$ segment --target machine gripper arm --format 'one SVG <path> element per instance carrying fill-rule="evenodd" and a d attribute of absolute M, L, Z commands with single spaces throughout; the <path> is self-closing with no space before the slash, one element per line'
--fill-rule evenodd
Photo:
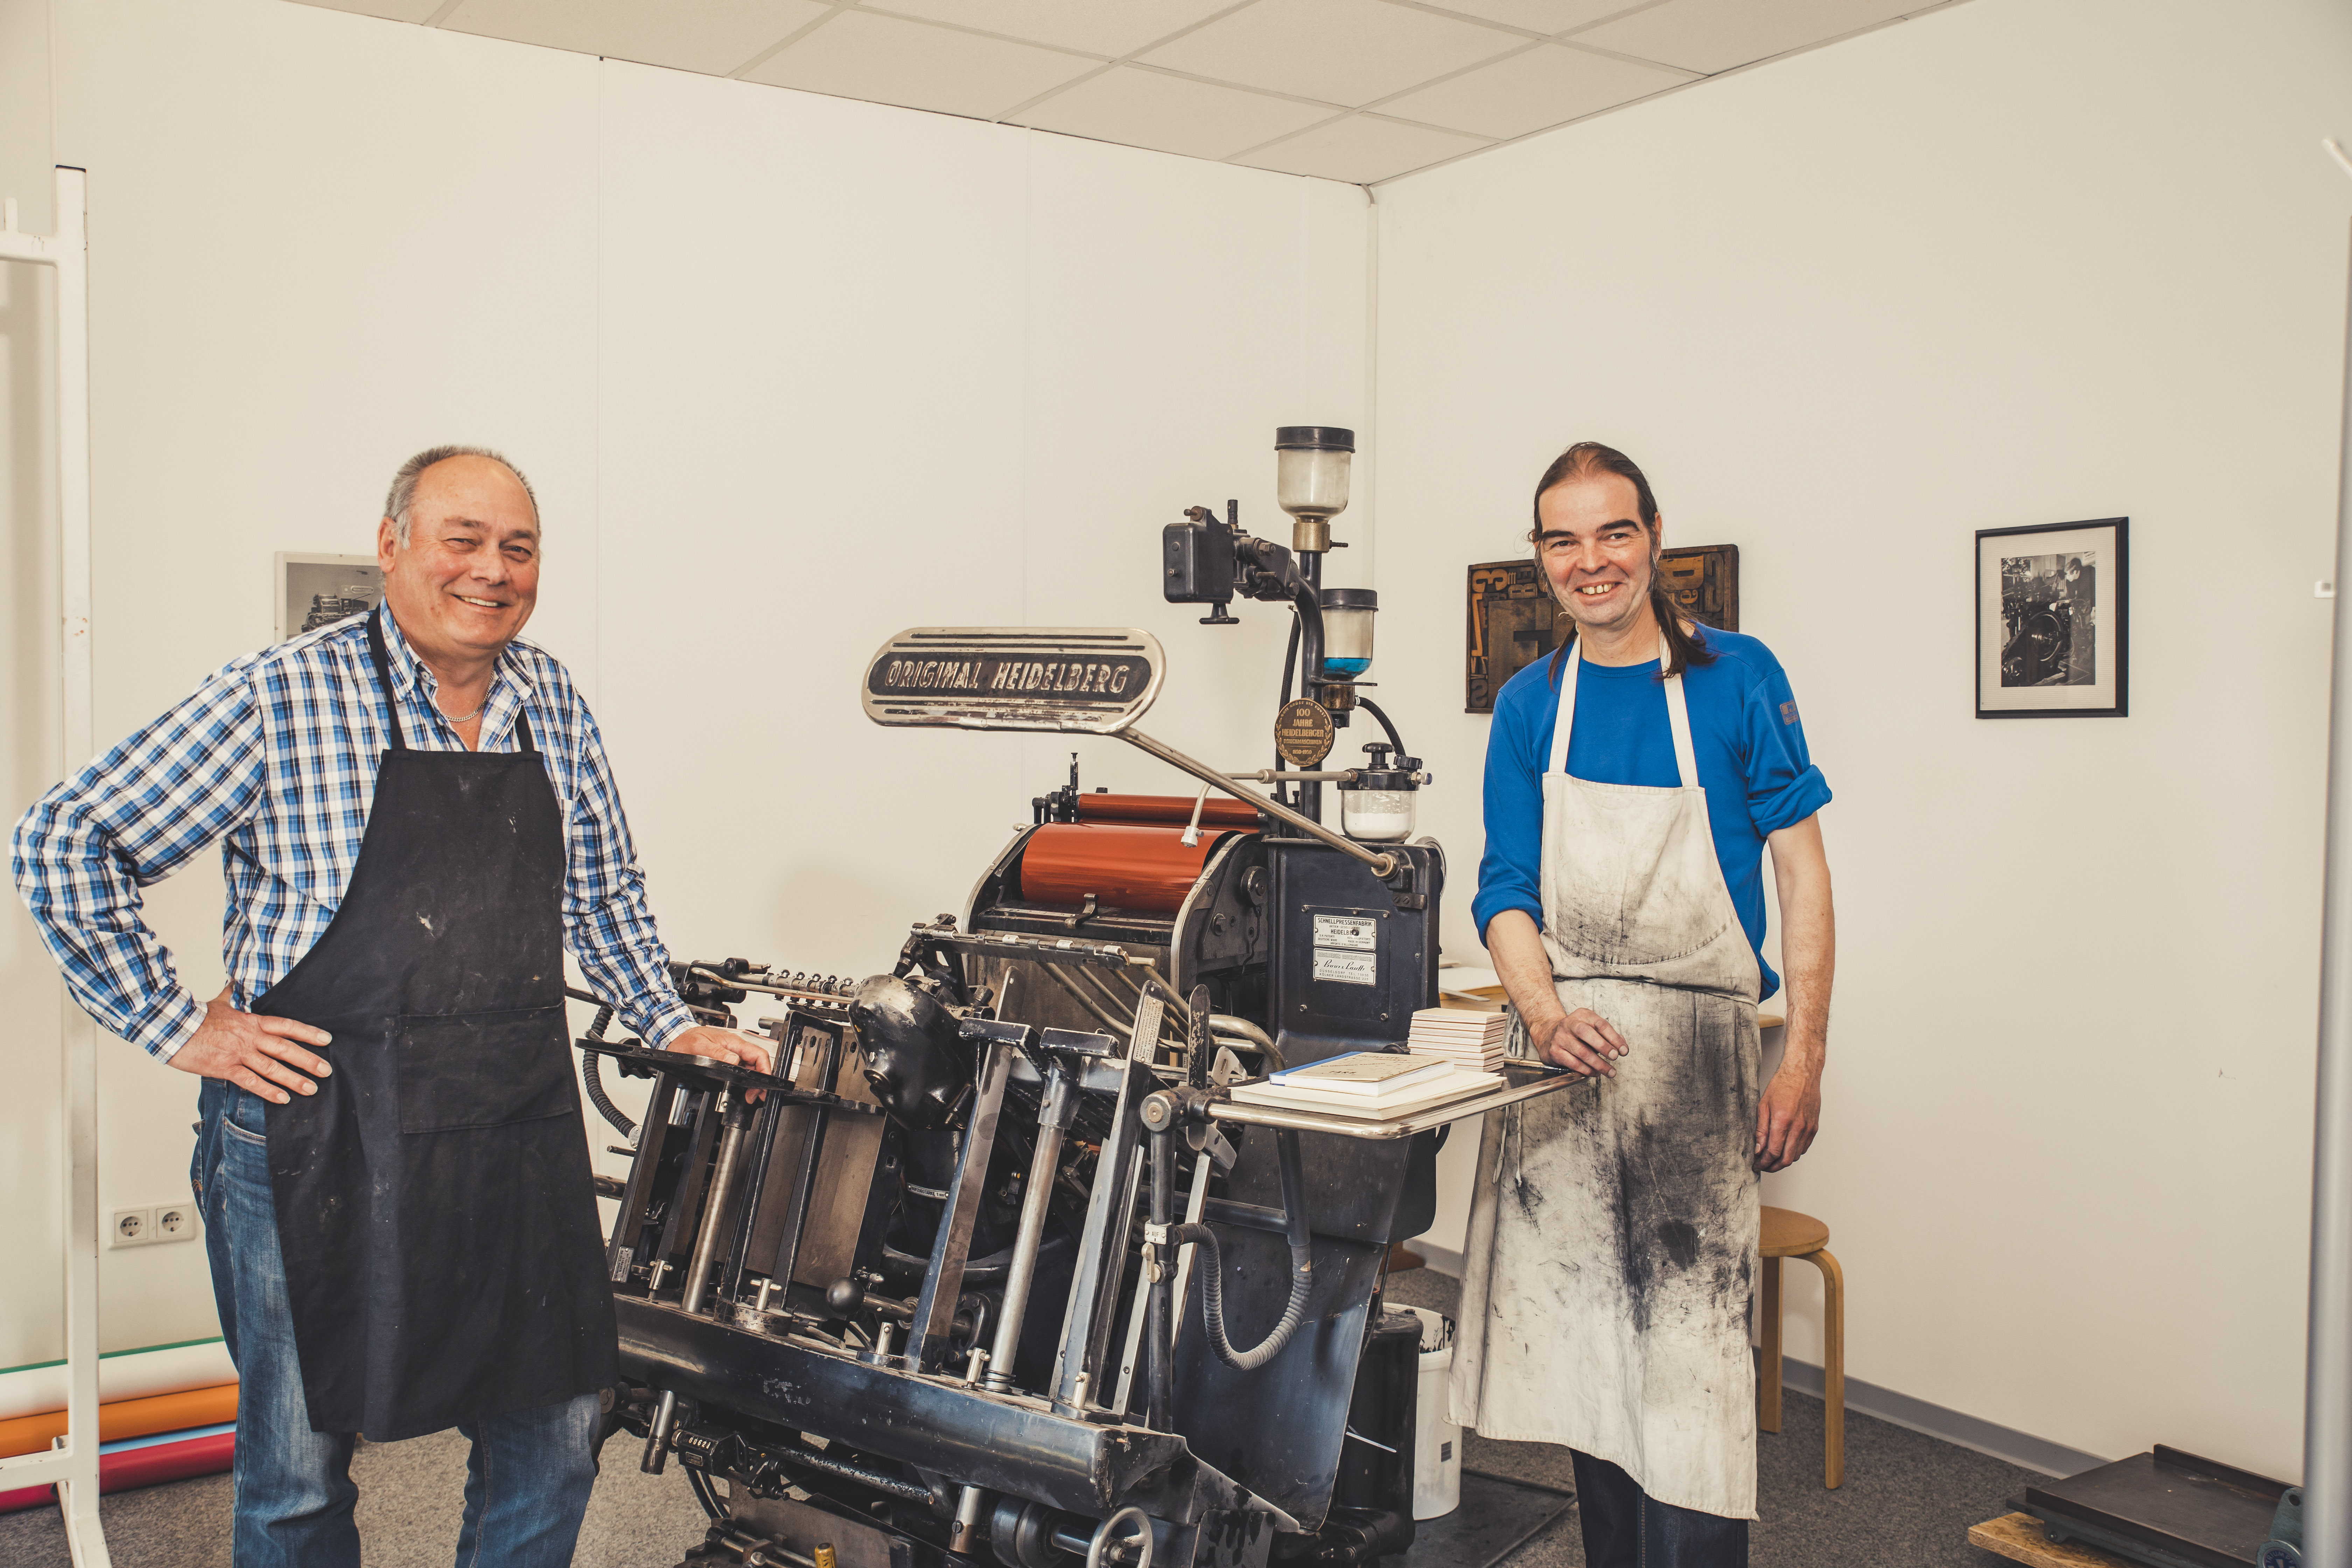
<path fill-rule="evenodd" d="M 1377 878 L 1387 879 L 1397 870 L 1398 859 L 1391 855 L 1371 851 L 1284 805 L 1248 789 L 1216 770 L 1129 727 L 1117 732 L 1119 737 L 1134 746 L 1251 805 L 1265 813 L 1361 861 Z"/>

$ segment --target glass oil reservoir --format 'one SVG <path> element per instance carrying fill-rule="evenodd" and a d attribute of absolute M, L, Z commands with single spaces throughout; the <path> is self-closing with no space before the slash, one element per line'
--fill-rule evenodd
<path fill-rule="evenodd" d="M 1329 520 L 1348 507 L 1354 438 L 1352 429 L 1327 426 L 1289 426 L 1277 428 L 1277 505 L 1294 518 L 1294 550 L 1320 552 L 1330 548 Z"/>
<path fill-rule="evenodd" d="M 1378 609 L 1376 591 L 1369 589 L 1328 588 L 1318 591 L 1324 633 L 1323 668 L 1326 679 L 1352 680 L 1360 679 L 1371 665 L 1373 650 L 1373 620 Z"/>
<path fill-rule="evenodd" d="M 1401 842 L 1410 837 L 1414 830 L 1417 793 L 1423 780 L 1419 758 L 1401 756 L 1390 762 L 1391 745 L 1384 742 L 1367 744 L 1364 749 L 1371 762 L 1352 779 L 1337 785 L 1342 812 L 1342 830 L 1348 837 L 1369 842 Z"/>

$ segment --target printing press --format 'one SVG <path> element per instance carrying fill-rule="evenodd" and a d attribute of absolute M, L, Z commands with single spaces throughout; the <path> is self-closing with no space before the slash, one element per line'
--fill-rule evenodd
<path fill-rule="evenodd" d="M 1414 1010 L 1435 1005 L 1444 852 L 1411 833 L 1421 765 L 1367 692 L 1373 595 L 1318 585 L 1332 517 L 1346 506 L 1350 432 L 1297 426 L 1277 433 L 1279 501 L 1294 521 L 1290 549 L 1243 532 L 1235 509 L 1194 508 L 1163 532 L 1164 594 L 1227 626 L 1235 598 L 1289 604 L 1294 616 L 1272 766 L 1234 776 L 1186 757 L 1134 729 L 1168 677 L 1157 639 L 1122 628 L 913 628 L 889 639 L 866 669 L 861 700 L 879 725 L 1115 735 L 1195 778 L 1196 795 L 1082 794 L 1076 772 L 983 870 L 963 910 L 915 923 L 888 971 L 852 983 L 734 959 L 677 965 L 683 995 L 704 1020 L 735 1025 L 742 1004 L 777 1043 L 774 1076 L 605 1038 L 606 1010 L 581 1042 L 589 1099 L 633 1144 L 607 1247 L 623 1365 L 604 1432 L 640 1439 L 645 1470 L 678 1465 L 713 1522 L 684 1563 L 840 1568 L 1369 1563 L 1410 1548 L 1417 1325 L 1381 1312 L 1389 1244 L 1430 1224 L 1436 1144 L 1446 1123 L 1565 1085 L 1533 1065 L 1514 1065 L 1504 1088 L 1382 1121 L 1234 1101 L 1234 1085 L 1350 1050 L 1402 1049 Z M 1379 723 L 1363 767 L 1322 766 L 1353 712 Z M 651 1078 L 641 1125 L 612 1104 L 602 1073 Z M 1339 829 L 1324 825 L 1323 785 L 1336 785 Z"/>

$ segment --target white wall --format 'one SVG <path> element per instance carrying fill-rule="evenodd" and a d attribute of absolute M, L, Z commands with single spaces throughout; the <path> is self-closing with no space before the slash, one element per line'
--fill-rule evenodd
<path fill-rule="evenodd" d="M 1381 675 L 1443 781 L 1423 809 L 1464 861 L 1480 841 L 1475 784 L 1488 721 L 1460 715 L 1464 565 L 1518 552 L 1537 474 L 1571 439 L 1606 439 L 1647 466 L 1675 542 L 1740 546 L 1743 622 L 1787 663 L 1836 801 L 1824 814 L 1843 936 L 1822 1141 L 1802 1165 L 1765 1182 L 1765 1199 L 1826 1219 L 1851 1280 L 1849 1373 L 1914 1396 L 2102 1455 L 2168 1442 L 2285 1477 L 2298 1474 L 2311 1085 L 2329 612 L 2311 585 L 2332 570 L 2350 185 L 2320 155 L 2318 137 L 2352 132 L 2352 17 L 2320 0 L 1980 0 L 1381 188 Z M 1972 530 L 2119 515 L 2132 518 L 2131 717 L 2008 724 L 1972 718 Z M 1817 1287 L 1792 1270 L 1790 1353 L 1818 1361 Z M 1454 900 L 1451 947 L 1471 948 L 1466 900 Z"/>
<path fill-rule="evenodd" d="M 1362 401 L 1366 215 L 1358 189 L 416 28 L 270 0 L 55 0 L 57 156 L 89 166 L 92 210 L 98 731 L 110 742 L 270 634 L 273 551 L 368 551 L 383 485 L 405 454 L 437 439 L 498 443 L 529 470 L 542 500 L 550 553 L 532 635 L 572 665 L 604 722 L 666 934 L 679 955 L 736 954 L 848 973 L 887 966 L 910 920 L 951 908 L 1067 757 L 1048 741 L 877 731 L 858 716 L 853 683 L 885 636 L 912 623 L 1141 624 L 1164 637 L 1174 670 L 1154 731 L 1178 745 L 1255 756 L 1281 649 L 1275 618 L 1213 634 L 1157 598 L 1158 528 L 1186 505 L 1240 495 L 1265 519 L 1276 424 L 1357 422 Z M 37 1197 L 53 1161 L 54 986 L 20 910 L 7 915 L 6 996 L 32 1020 L 6 1059 L 31 1091 L 0 1114 L 19 1201 L 0 1208 L 0 1257 L 53 1257 L 54 1205 Z M 184 1193 L 194 1082 L 117 1045 L 103 1055 L 101 1203 L 131 1205 Z M 201 1247 L 159 1247 L 105 1257 L 105 1342 L 113 1349 L 213 1332 Z M 12 601 L 7 817 L 56 774 L 44 673 L 13 651 L 47 636 L 42 610 Z M 21 279 L 4 300 L 13 573 L 46 548 L 21 345 Z M 211 857 L 149 893 L 152 916 L 204 994 L 219 984 L 217 864 Z M 55 1290 L 16 1286 L 0 1312 L 0 1367 L 60 1354 Z M 1118 744 L 1090 748 L 1089 784 L 1176 789 L 1179 776 Z"/>

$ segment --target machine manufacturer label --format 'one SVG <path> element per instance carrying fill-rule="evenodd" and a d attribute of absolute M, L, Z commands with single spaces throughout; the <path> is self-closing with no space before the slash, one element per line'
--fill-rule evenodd
<path fill-rule="evenodd" d="M 868 665 L 862 696 L 867 717 L 881 724 L 1118 733 L 1151 704 L 1164 670 L 1157 640 L 1133 628 L 1058 628 L 918 627 L 902 632 L 883 646 Z"/>
<path fill-rule="evenodd" d="M 1322 948 L 1318 947 L 1313 953 L 1313 978 L 1318 981 L 1371 986 L 1378 984 L 1378 961 L 1376 953 Z"/>
<path fill-rule="evenodd" d="M 1340 949 L 1366 952 L 1376 952 L 1378 944 L 1378 921 L 1367 916 L 1318 914 L 1313 917 L 1313 945 L 1318 949 Z"/>

